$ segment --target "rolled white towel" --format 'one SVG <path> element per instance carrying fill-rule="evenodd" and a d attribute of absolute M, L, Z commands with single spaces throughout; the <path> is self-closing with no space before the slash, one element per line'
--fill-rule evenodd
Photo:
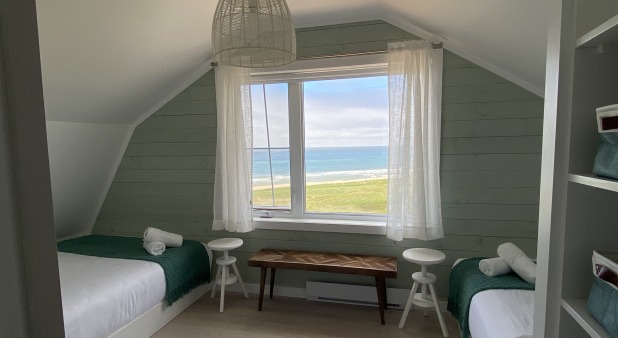
<path fill-rule="evenodd" d="M 528 283 L 535 284 L 536 280 L 536 264 L 520 249 L 512 243 L 504 243 L 499 246 L 497 250 L 499 256 L 523 279 Z"/>
<path fill-rule="evenodd" d="M 160 242 L 148 242 L 144 241 L 143 244 L 144 249 L 150 254 L 154 256 L 157 256 L 162 254 L 165 252 L 166 248 L 165 244 L 164 244 Z"/>
<path fill-rule="evenodd" d="M 481 272 L 490 277 L 502 275 L 509 273 L 513 271 L 509 265 L 500 257 L 495 257 L 497 258 L 484 259 L 479 262 L 479 268 Z"/>
<path fill-rule="evenodd" d="M 175 234 L 160 230 L 155 228 L 150 227 L 145 230 L 144 237 L 144 241 L 149 242 L 159 242 L 163 243 L 167 247 L 178 247 L 182 246 L 183 238 L 181 235 Z"/>

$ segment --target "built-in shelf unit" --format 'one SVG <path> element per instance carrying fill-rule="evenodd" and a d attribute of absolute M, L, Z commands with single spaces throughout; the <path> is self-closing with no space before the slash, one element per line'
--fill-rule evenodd
<path fill-rule="evenodd" d="M 578 299 L 562 299 L 562 307 L 592 338 L 612 338 L 608 332 L 599 323 L 599 322 L 590 315 L 587 309 L 587 304 L 586 300 Z"/>
<path fill-rule="evenodd" d="M 591 260 L 594 249 L 618 250 L 618 180 L 595 176 L 592 171 L 599 140 L 596 118 L 596 108 L 618 103 L 618 15 L 580 36 L 576 36 L 576 0 L 556 0 L 553 14 L 548 37 L 548 47 L 542 177 L 539 228 L 539 276 L 537 283 L 534 338 L 579 338 L 583 337 L 610 338 L 609 334 L 587 311 L 586 304 L 594 279 Z"/>
<path fill-rule="evenodd" d="M 591 174 L 585 175 L 569 174 L 569 181 L 572 182 L 597 188 L 611 191 L 618 192 L 618 180 L 601 177 L 596 176 Z"/>

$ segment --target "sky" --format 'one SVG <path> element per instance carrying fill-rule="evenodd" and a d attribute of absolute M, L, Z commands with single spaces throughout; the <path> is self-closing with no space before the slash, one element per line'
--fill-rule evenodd
<path fill-rule="evenodd" d="M 304 82 L 304 97 L 305 147 L 344 147 L 367 146 L 388 146 L 388 97 L 386 76 L 330 80 L 310 81 Z M 271 147 L 289 147 L 288 107 L 287 84 L 253 85 L 252 90 L 254 148 L 268 147 L 264 97 L 264 87 L 266 95 L 266 106 L 268 113 L 268 129 Z"/>

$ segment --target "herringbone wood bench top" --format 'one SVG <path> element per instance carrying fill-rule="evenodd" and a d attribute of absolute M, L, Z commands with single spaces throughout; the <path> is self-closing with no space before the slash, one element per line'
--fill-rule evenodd
<path fill-rule="evenodd" d="M 248 266 L 253 267 L 276 268 L 316 271 L 338 273 L 361 275 L 386 278 L 397 278 L 397 257 L 332 253 L 269 249 L 262 249 L 254 255 L 248 261 Z"/>

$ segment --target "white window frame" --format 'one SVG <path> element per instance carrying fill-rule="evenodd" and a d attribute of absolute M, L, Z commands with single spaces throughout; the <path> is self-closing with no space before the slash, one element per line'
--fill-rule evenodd
<path fill-rule="evenodd" d="M 303 81 L 351 78 L 358 77 L 381 76 L 387 75 L 387 54 L 369 55 L 332 58 L 298 61 L 283 67 L 252 70 L 251 75 L 252 84 L 288 83 L 290 171 L 291 212 L 272 212 L 272 218 L 262 218 L 259 211 L 254 211 L 255 228 L 262 229 L 292 230 L 376 234 L 385 234 L 386 222 L 386 215 L 370 214 L 354 214 L 311 212 L 305 212 L 305 180 L 303 102 Z"/>

